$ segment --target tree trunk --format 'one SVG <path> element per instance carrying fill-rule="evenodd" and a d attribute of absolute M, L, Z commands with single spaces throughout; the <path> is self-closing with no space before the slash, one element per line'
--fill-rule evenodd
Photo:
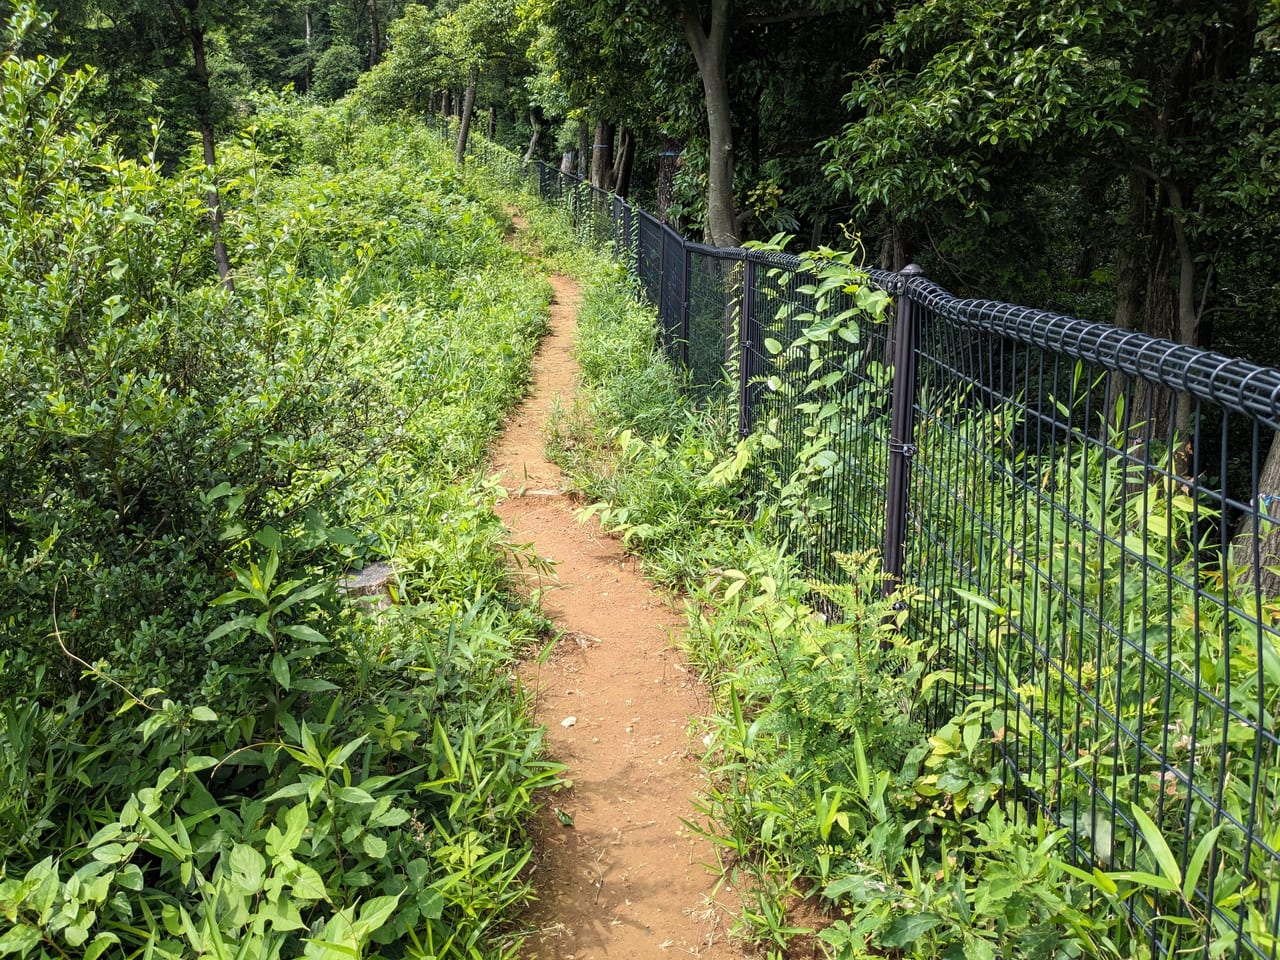
<path fill-rule="evenodd" d="M 496 124 L 496 107 L 490 106 L 488 113 L 488 118 L 486 135 L 491 142 L 495 138 Z"/>
<path fill-rule="evenodd" d="M 735 206 L 733 187 L 733 142 L 727 74 L 727 58 L 730 0 L 712 0 L 710 20 L 705 27 L 696 0 L 684 0 L 682 23 L 686 39 L 695 56 L 703 86 L 708 125 L 708 162 L 707 233 L 711 244 L 723 247 L 737 247 L 740 237 L 740 225 Z"/>
<path fill-rule="evenodd" d="M 1154 217 L 1146 274 L 1143 330 L 1152 336 L 1167 339 L 1177 339 L 1176 313 L 1177 309 L 1174 269 L 1176 253 L 1168 239 L 1168 214 L 1160 210 Z M 1129 417 L 1131 430 L 1153 439 L 1167 438 L 1175 420 L 1176 399 L 1169 388 L 1152 384 L 1138 378 L 1133 393 L 1133 409 Z"/>
<path fill-rule="evenodd" d="M 682 144 L 673 138 L 663 136 L 660 142 L 656 204 L 655 213 L 660 221 L 667 224 L 670 218 L 668 212 L 674 197 L 674 179 L 680 164 L 680 152 Z"/>
<path fill-rule="evenodd" d="M 615 160 L 613 175 L 613 188 L 615 193 L 624 199 L 628 196 L 635 151 L 635 139 L 630 130 L 623 127 L 619 134 L 619 146 Z"/>
<path fill-rule="evenodd" d="M 440 109 L 441 117 L 448 118 L 451 112 L 450 95 L 450 90 L 446 89 L 441 92 Z"/>
<path fill-rule="evenodd" d="M 560 166 L 560 172 L 567 175 L 573 173 L 576 161 L 576 155 L 574 150 L 567 150 L 562 152 L 562 158 Z"/>
<path fill-rule="evenodd" d="M 1144 176 L 1135 170 L 1128 173 L 1128 193 L 1124 216 L 1119 225 L 1115 264 L 1116 292 L 1113 324 L 1117 329 L 1128 330 L 1135 329 L 1141 312 L 1145 255 L 1144 237 L 1148 229 L 1148 185 Z M 1117 429 L 1123 428 L 1120 398 L 1127 396 L 1130 378 L 1126 373 L 1114 372 L 1108 378 L 1105 405 L 1105 418 L 1110 427 Z M 1109 438 L 1103 435 L 1102 439 L 1105 443 Z"/>
<path fill-rule="evenodd" d="M 216 266 L 222 285 L 229 291 L 235 290 L 230 259 L 221 231 L 224 220 L 216 178 L 215 136 L 209 70 L 206 57 L 204 31 L 199 25 L 199 0 L 185 0 L 186 13 L 180 9 L 174 0 L 170 0 L 169 6 L 179 28 L 188 38 L 191 44 L 197 88 L 197 112 L 201 135 L 203 156 L 209 179 L 206 202 L 209 211 L 210 229 Z"/>
<path fill-rule="evenodd" d="M 591 142 L 590 137 L 591 131 L 586 121 L 580 121 L 578 128 L 578 150 L 576 159 L 577 175 L 585 180 L 589 172 L 588 166 Z"/>
<path fill-rule="evenodd" d="M 313 26 L 310 6 L 305 6 L 303 11 L 304 15 L 304 42 L 306 53 L 306 64 L 303 75 L 302 93 L 309 91 L 312 80 L 313 59 L 312 54 L 312 42 Z"/>
<path fill-rule="evenodd" d="M 1240 522 L 1232 547 L 1235 582 L 1241 584 L 1257 584 L 1260 592 L 1268 598 L 1280 596 L 1280 574 L 1266 568 L 1280 566 L 1280 433 L 1271 438 L 1269 452 L 1259 475 L 1254 503 L 1257 512 L 1246 513 Z"/>
<path fill-rule="evenodd" d="M 370 68 L 377 65 L 381 57 L 382 51 L 382 39 L 380 25 L 379 12 L 377 6 L 377 0 L 367 0 L 370 19 L 370 40 L 369 63 Z"/>
<path fill-rule="evenodd" d="M 607 192 L 612 189 L 614 126 L 606 120 L 598 119 L 595 126 L 591 165 L 591 183 L 599 189 Z"/>
<path fill-rule="evenodd" d="M 464 163 L 468 138 L 474 110 L 474 105 L 478 75 L 478 69 L 473 67 L 470 74 L 469 83 L 465 90 L 463 101 L 462 115 L 457 140 L 455 158 L 458 164 Z"/>
<path fill-rule="evenodd" d="M 539 142 L 543 126 L 539 108 L 534 108 L 530 110 L 529 117 L 532 129 L 528 147 L 522 161 L 527 164 L 532 160 Z"/>

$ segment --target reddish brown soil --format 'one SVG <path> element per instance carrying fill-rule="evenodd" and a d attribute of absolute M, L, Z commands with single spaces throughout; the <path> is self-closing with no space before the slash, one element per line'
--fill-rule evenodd
<path fill-rule="evenodd" d="M 726 905 L 736 898 L 707 865 L 715 863 L 715 850 L 682 822 L 695 816 L 691 801 L 701 783 L 691 719 L 705 714 L 705 693 L 672 645 L 683 617 L 641 577 L 634 559 L 593 523 L 578 523 L 560 471 L 543 456 L 545 428 L 557 398 L 570 399 L 578 370 L 569 352 L 581 291 L 570 278 L 555 277 L 550 330 L 538 353 L 530 395 L 511 417 L 493 453 L 493 465 L 510 495 L 497 507 L 516 543 L 532 543 L 537 555 L 554 564 L 552 579 L 532 582 L 531 587 L 545 590 L 542 607 L 563 633 L 544 663 L 529 662 L 521 670 L 522 681 L 536 694 L 536 717 L 547 727 L 550 754 L 567 765 L 572 787 L 550 797 L 534 824 L 535 852 L 532 877 L 539 899 L 527 918 L 529 935 L 523 955 L 530 960 L 586 960 L 690 955 L 717 960 L 743 956 L 737 945 L 726 941 Z M 573 820 L 563 824 L 557 810 Z"/>

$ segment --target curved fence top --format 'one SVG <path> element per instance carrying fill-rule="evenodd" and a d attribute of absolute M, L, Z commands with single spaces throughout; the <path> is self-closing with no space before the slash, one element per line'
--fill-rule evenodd
<path fill-rule="evenodd" d="M 914 301 L 953 323 L 1016 340 L 1058 354 L 1078 358 L 1110 370 L 1125 373 L 1206 401 L 1225 404 L 1280 426 L 1280 370 L 1139 332 L 1041 310 L 988 300 L 957 298 L 927 279 L 905 277 L 905 291 Z"/>

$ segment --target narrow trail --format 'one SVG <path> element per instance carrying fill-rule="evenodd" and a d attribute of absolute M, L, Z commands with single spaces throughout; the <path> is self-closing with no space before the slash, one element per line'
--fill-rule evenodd
<path fill-rule="evenodd" d="M 689 831 L 680 818 L 693 816 L 690 800 L 699 787 L 700 773 L 691 745 L 688 718 L 704 713 L 705 694 L 671 643 L 684 619 L 643 577 L 617 541 L 576 519 L 560 470 L 543 456 L 545 429 L 557 398 L 571 398 L 578 369 L 569 352 L 582 291 L 571 278 L 556 276 L 550 331 L 536 357 L 531 392 L 510 418 L 492 452 L 492 465 L 510 494 L 497 508 L 516 543 L 532 543 L 539 556 L 554 563 L 555 581 L 543 595 L 544 610 L 563 634 L 545 663 L 523 666 L 521 680 L 536 696 L 536 718 L 547 727 L 550 754 L 566 764 L 573 787 L 556 795 L 535 821 L 534 884 L 539 898 L 527 919 L 532 930 L 523 953 L 527 960 L 586 960 L 682 956 L 727 960 L 743 955 L 726 937 L 727 916 L 712 899 L 717 879 L 704 865 L 715 861 L 712 846 Z M 556 808 L 573 820 L 562 824 Z"/>

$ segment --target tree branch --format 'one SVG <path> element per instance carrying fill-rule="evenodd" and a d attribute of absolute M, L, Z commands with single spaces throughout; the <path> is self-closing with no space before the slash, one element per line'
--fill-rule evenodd
<path fill-rule="evenodd" d="M 770 15 L 757 15 L 744 17 L 740 23 L 751 26 L 766 25 L 795 21 L 803 19 L 810 19 L 828 15 L 828 11 L 812 10 L 801 10 L 782 14 Z"/>

